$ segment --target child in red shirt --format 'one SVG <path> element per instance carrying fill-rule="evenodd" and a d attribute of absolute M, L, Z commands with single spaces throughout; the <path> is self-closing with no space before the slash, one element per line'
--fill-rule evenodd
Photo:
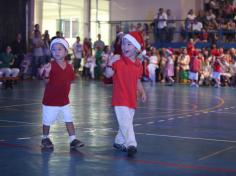
<path fill-rule="evenodd" d="M 141 49 L 143 43 L 142 36 L 137 32 L 131 32 L 123 37 L 122 44 L 122 56 L 114 56 L 110 61 L 106 69 L 106 77 L 113 77 L 113 86 L 112 105 L 115 111 L 119 126 L 119 130 L 116 136 L 115 140 L 114 147 L 119 150 L 128 152 L 128 156 L 133 156 L 137 151 L 137 144 L 133 128 L 133 117 L 135 112 L 137 96 L 137 92 L 141 95 L 142 101 L 145 102 L 146 100 L 146 94 L 141 82 L 142 70 L 142 64 L 137 56 Z"/>
<path fill-rule="evenodd" d="M 70 111 L 69 102 L 69 98 L 70 86 L 71 82 L 75 77 L 72 67 L 65 59 L 69 45 L 67 41 L 61 38 L 56 38 L 51 42 L 50 49 L 54 60 L 49 63 L 41 68 L 40 73 L 41 77 L 45 80 L 46 84 L 43 100 L 42 102 L 43 106 L 42 112 L 43 134 L 43 138 L 40 146 L 44 149 L 51 149 L 54 147 L 49 137 L 50 126 L 55 122 L 59 113 L 63 113 L 63 116 L 69 136 L 70 142 L 70 148 L 78 148 L 84 146 L 84 144 L 76 138 L 74 125 L 72 119 L 72 115 Z"/>
<path fill-rule="evenodd" d="M 190 87 L 199 87 L 198 82 L 199 78 L 199 74 L 201 70 L 201 58 L 199 56 L 199 52 L 195 50 L 195 51 L 192 52 L 192 56 L 190 62 L 189 78 L 190 82 L 191 82 Z"/>
<path fill-rule="evenodd" d="M 221 68 L 222 70 L 221 66 L 222 64 L 219 57 L 216 57 L 215 61 L 213 63 L 213 70 L 212 77 L 215 81 L 215 88 L 219 88 L 221 83 L 220 79 L 221 75 Z"/>

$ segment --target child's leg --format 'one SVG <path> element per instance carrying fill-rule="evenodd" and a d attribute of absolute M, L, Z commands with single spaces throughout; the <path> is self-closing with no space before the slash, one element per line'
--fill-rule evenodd
<path fill-rule="evenodd" d="M 76 139 L 75 132 L 74 124 L 73 124 L 71 111 L 70 110 L 70 106 L 68 105 L 66 105 L 61 108 L 61 109 L 63 113 L 64 117 L 65 124 L 67 129 L 67 131 L 69 135 L 70 141 L 74 141 L 72 140 Z"/>
<path fill-rule="evenodd" d="M 56 119 L 58 112 L 58 107 L 48 106 L 43 105 L 42 112 L 42 116 L 43 116 L 42 120 L 43 126 L 43 135 L 41 143 L 41 147 L 44 149 L 51 149 L 53 148 L 53 144 L 49 138 L 50 127 L 51 123 L 52 125 Z"/>
<path fill-rule="evenodd" d="M 42 111 L 42 115 L 43 131 L 43 138 L 48 138 L 50 130 L 50 125 L 52 125 L 55 121 L 59 110 L 58 107 L 48 106 L 43 105 Z"/>
<path fill-rule="evenodd" d="M 92 66 L 90 67 L 90 71 L 92 79 L 94 79 L 95 78 L 94 69 L 96 67 Z"/>
<path fill-rule="evenodd" d="M 205 81 L 205 76 L 202 74 L 200 74 L 200 76 L 199 85 L 203 85 L 204 79 Z"/>
<path fill-rule="evenodd" d="M 174 83 L 174 79 L 170 76 L 169 75 L 168 80 L 173 84 Z"/>
<path fill-rule="evenodd" d="M 154 71 L 153 69 L 150 73 L 150 78 L 152 83 L 155 83 L 156 81 L 155 69 Z"/>
<path fill-rule="evenodd" d="M 43 124 L 43 138 L 48 138 L 50 130 L 50 126 L 46 125 Z"/>
<path fill-rule="evenodd" d="M 64 119 L 66 126 L 69 136 L 70 144 L 70 148 L 77 148 L 82 147 L 85 145 L 82 142 L 77 139 L 76 138 L 75 129 L 74 125 L 72 121 L 72 115 L 70 110 L 70 106 L 68 105 L 66 105 L 61 108 L 61 109 L 64 114 Z"/>
<path fill-rule="evenodd" d="M 115 143 L 120 144 L 125 144 L 125 137 L 122 133 L 121 129 L 119 128 L 118 132 L 115 138 Z"/>
<path fill-rule="evenodd" d="M 133 118 L 135 110 L 124 106 L 116 106 L 115 109 L 116 116 L 119 124 L 119 128 L 120 134 L 118 133 L 116 140 L 120 139 L 120 137 L 124 136 L 125 143 L 124 144 L 126 147 L 131 146 L 132 146 L 136 147 L 137 145 L 133 128 Z M 115 142 L 122 144 L 120 143 L 124 142 L 124 141 L 120 140 L 122 141 L 117 141 Z"/>
<path fill-rule="evenodd" d="M 73 122 L 65 122 L 66 126 L 69 136 L 74 136 L 74 140 L 75 138 L 75 130 Z"/>

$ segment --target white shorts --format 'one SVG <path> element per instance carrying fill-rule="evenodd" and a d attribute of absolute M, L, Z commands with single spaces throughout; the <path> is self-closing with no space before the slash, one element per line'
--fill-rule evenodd
<path fill-rule="evenodd" d="M 45 125 L 49 126 L 53 124 L 56 120 L 62 117 L 63 121 L 66 122 L 72 122 L 72 115 L 70 110 L 70 106 L 69 105 L 61 106 L 49 106 L 43 105 L 42 108 L 42 121 L 43 125 Z"/>
<path fill-rule="evenodd" d="M 189 71 L 189 79 L 192 80 L 198 81 L 198 72 L 196 73 Z"/>
<path fill-rule="evenodd" d="M 217 72 L 213 72 L 212 74 L 212 78 L 215 79 L 221 80 L 220 79 L 221 73 Z"/>

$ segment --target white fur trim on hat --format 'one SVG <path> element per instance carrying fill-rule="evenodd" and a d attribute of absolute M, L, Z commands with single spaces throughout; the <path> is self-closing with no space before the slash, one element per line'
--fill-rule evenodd
<path fill-rule="evenodd" d="M 131 35 L 129 34 L 127 34 L 123 37 L 129 40 L 138 50 L 141 50 L 141 46 L 139 42 Z"/>
<path fill-rule="evenodd" d="M 53 39 L 50 45 L 50 50 L 52 50 L 52 46 L 57 43 L 62 44 L 66 49 L 67 51 L 69 47 L 69 44 L 65 39 L 61 38 L 56 38 L 54 39 Z"/>

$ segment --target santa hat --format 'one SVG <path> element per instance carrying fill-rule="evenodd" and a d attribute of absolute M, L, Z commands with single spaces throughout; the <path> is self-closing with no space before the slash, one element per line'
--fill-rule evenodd
<path fill-rule="evenodd" d="M 170 55 L 168 56 L 173 55 L 174 51 L 174 49 L 172 48 L 170 48 L 166 50 L 167 55 Z"/>
<path fill-rule="evenodd" d="M 142 36 L 140 32 L 134 31 L 133 31 L 129 33 L 124 36 L 123 38 L 126 38 L 128 40 L 140 51 L 143 49 L 144 45 L 144 41 Z"/>
<path fill-rule="evenodd" d="M 58 44 L 62 44 L 66 49 L 67 51 L 69 47 L 69 44 L 65 39 L 61 38 L 56 38 L 54 39 L 53 39 L 50 45 L 50 50 L 52 50 L 52 46 L 57 43 Z"/>

